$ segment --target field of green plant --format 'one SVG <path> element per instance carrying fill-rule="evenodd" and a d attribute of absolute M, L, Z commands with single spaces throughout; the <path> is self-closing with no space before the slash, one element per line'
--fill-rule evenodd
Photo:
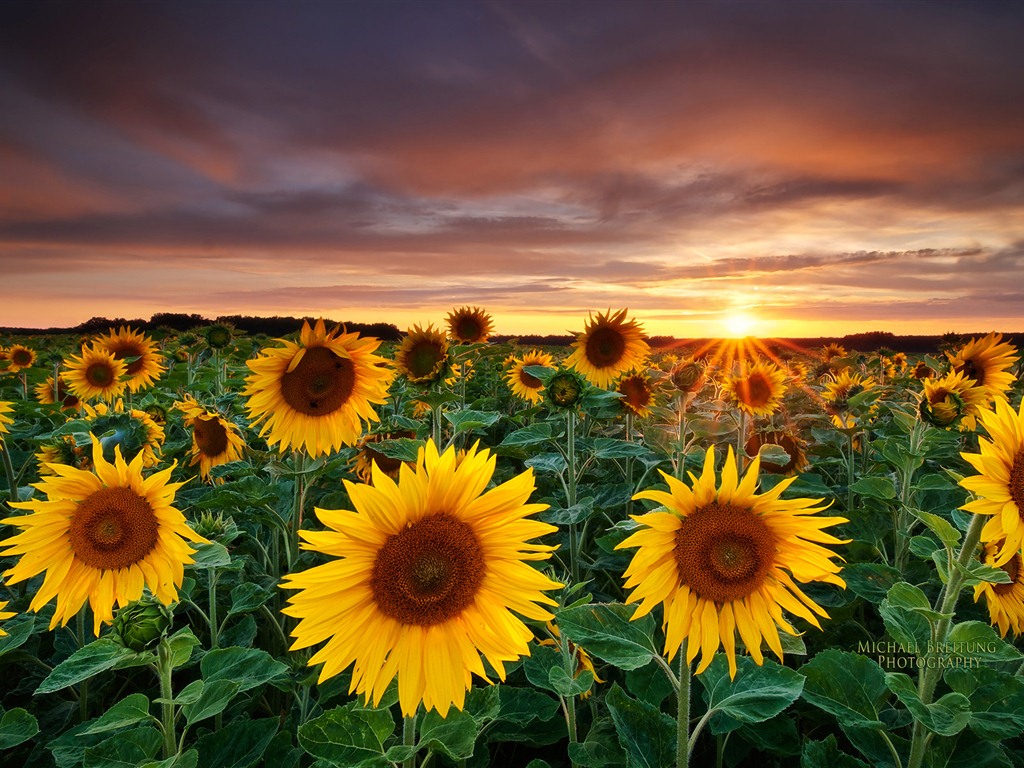
<path fill-rule="evenodd" d="M 400 343 L 382 343 L 318 320 L 282 339 L 249 336 L 220 323 L 185 332 L 115 328 L 97 336 L 0 337 L 0 765 L 71 768 L 424 767 L 800 766 L 810 768 L 1024 766 L 1024 567 L 1024 418 L 1020 354 L 997 335 L 956 339 L 929 355 L 800 348 L 748 339 L 653 349 L 627 311 L 590 315 L 573 347 L 539 349 L 487 340 L 492 320 L 480 309 L 463 307 L 439 324 L 411 328 Z"/>

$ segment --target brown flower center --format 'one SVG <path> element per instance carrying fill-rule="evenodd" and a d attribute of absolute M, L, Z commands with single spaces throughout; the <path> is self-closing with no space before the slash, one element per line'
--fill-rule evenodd
<path fill-rule="evenodd" d="M 20 366 L 29 366 L 32 362 L 32 354 L 29 350 L 23 349 L 16 349 L 11 353 L 10 358 L 11 363 Z"/>
<path fill-rule="evenodd" d="M 1021 448 L 1014 457 L 1010 471 L 1010 475 L 1008 483 L 1008 491 L 1011 498 L 1018 507 L 1018 514 L 1023 521 L 1024 519 L 1024 448 Z"/>
<path fill-rule="evenodd" d="M 973 379 L 979 387 L 984 385 L 986 370 L 984 366 L 980 365 L 972 358 L 968 358 L 953 369 L 957 372 L 963 373 L 966 378 Z"/>
<path fill-rule="evenodd" d="M 1017 553 L 1008 562 L 1001 566 L 1002 570 L 1008 574 L 1011 580 L 1009 583 L 993 584 L 992 587 L 995 593 L 1001 596 L 1011 591 L 1018 583 L 1021 575 L 1022 563 L 1021 555 Z"/>
<path fill-rule="evenodd" d="M 347 402 L 355 387 L 355 368 L 352 360 L 337 355 L 326 347 L 318 346 L 306 348 L 305 353 L 293 370 L 284 373 L 281 378 L 281 395 L 289 406 L 300 413 L 311 416 L 324 416 L 335 412 Z"/>
<path fill-rule="evenodd" d="M 646 382 L 641 377 L 630 377 L 621 381 L 619 385 L 619 392 L 624 395 L 623 404 L 627 409 L 635 413 L 641 410 L 651 403 L 652 393 Z"/>
<path fill-rule="evenodd" d="M 217 416 L 210 417 L 197 417 L 193 424 L 193 433 L 196 446 L 202 454 L 208 457 L 215 457 L 224 453 L 228 447 L 228 432 Z"/>
<path fill-rule="evenodd" d="M 585 355 L 590 364 L 599 369 L 613 366 L 621 360 L 626 350 L 626 342 L 621 332 L 611 327 L 602 326 L 595 329 L 588 335 L 585 345 Z"/>
<path fill-rule="evenodd" d="M 422 339 L 413 344 L 405 358 L 405 365 L 411 377 L 415 380 L 423 379 L 439 373 L 442 362 L 445 356 L 445 351 L 440 345 L 429 339 Z"/>
<path fill-rule="evenodd" d="M 87 565 L 100 569 L 113 570 L 127 567 L 142 560 L 157 545 L 158 521 L 148 500 L 126 487 L 102 488 L 81 501 L 71 519 L 69 533 L 71 547 L 76 557 Z"/>
<path fill-rule="evenodd" d="M 94 362 L 88 366 L 85 372 L 85 379 L 91 386 L 102 389 L 108 387 L 114 383 L 114 371 L 108 363 L 104 362 Z"/>
<path fill-rule="evenodd" d="M 738 388 L 741 401 L 751 407 L 759 408 L 765 406 L 770 400 L 772 396 L 772 388 L 770 383 L 762 373 L 756 372 L 741 380 Z"/>
<path fill-rule="evenodd" d="M 685 517 L 677 534 L 674 552 L 680 581 L 688 586 L 702 598 L 719 603 L 741 600 L 755 591 L 763 584 L 775 561 L 776 537 L 765 521 L 748 509 L 713 502 Z"/>
<path fill-rule="evenodd" d="M 543 386 L 543 382 L 538 378 L 528 373 L 521 367 L 519 373 L 520 382 L 526 387 L 530 389 L 538 389 Z"/>
<path fill-rule="evenodd" d="M 115 359 L 137 358 L 128 364 L 126 371 L 129 375 L 133 375 L 139 372 L 143 367 L 145 363 L 145 351 L 140 345 L 135 342 L 129 341 L 122 341 L 113 346 L 108 347 L 114 355 Z"/>
<path fill-rule="evenodd" d="M 472 603 L 483 579 L 485 568 L 483 553 L 476 535 L 470 526 L 446 512 L 426 517 L 387 539 L 379 551 L 372 572 L 370 587 L 377 607 L 386 615 L 404 624 L 426 626 L 442 623 L 456 617 Z"/>
<path fill-rule="evenodd" d="M 473 343 L 481 340 L 483 336 L 483 329 L 478 321 L 473 316 L 464 316 L 459 318 L 456 324 L 456 334 L 459 340 L 469 343 Z"/>

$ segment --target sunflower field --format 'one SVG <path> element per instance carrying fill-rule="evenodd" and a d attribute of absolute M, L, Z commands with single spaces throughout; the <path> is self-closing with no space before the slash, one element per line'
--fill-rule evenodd
<path fill-rule="evenodd" d="M 0 337 L 0 765 L 67 768 L 312 768 L 756 766 L 938 768 L 1024 765 L 1024 567 L 1024 424 L 1020 353 L 999 334 L 949 339 L 928 355 L 796 347 L 747 339 L 654 348 L 628 310 L 590 314 L 570 348 L 492 342 L 493 318 L 478 307 L 458 307 L 442 321 L 410 328 L 399 343 L 383 342 L 320 319 L 283 339 L 250 336 L 223 322 L 184 332 L 114 327 L 102 335 Z"/>

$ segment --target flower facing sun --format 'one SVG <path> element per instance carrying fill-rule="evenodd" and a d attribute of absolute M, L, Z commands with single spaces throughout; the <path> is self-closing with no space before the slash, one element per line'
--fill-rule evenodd
<path fill-rule="evenodd" d="M 36 358 L 36 352 L 30 348 L 20 344 L 14 344 L 7 352 L 8 367 L 7 370 L 12 373 L 17 373 L 30 368 L 35 364 Z"/>
<path fill-rule="evenodd" d="M 984 390 L 986 403 L 996 400 L 1007 401 L 1007 393 L 1015 381 L 1015 377 L 1010 370 L 1018 358 L 1016 348 L 1007 342 L 1003 342 L 1001 334 L 991 333 L 980 339 L 973 339 L 954 353 L 947 353 L 953 371 L 963 373 L 966 378 L 973 379 L 978 387 Z"/>
<path fill-rule="evenodd" d="M 57 391 L 54 393 L 54 376 L 48 376 L 45 381 L 36 385 L 35 390 L 36 399 L 42 404 L 46 405 L 55 404 L 58 399 L 61 403 L 61 410 L 76 410 L 81 407 L 81 402 L 77 396 L 71 392 L 69 388 L 62 378 L 58 377 Z"/>
<path fill-rule="evenodd" d="M 554 365 L 552 356 L 539 350 L 532 350 L 519 358 L 511 357 L 511 368 L 506 375 L 506 380 L 510 389 L 514 395 L 533 404 L 539 404 L 543 397 L 544 384 L 541 380 L 527 372 L 525 368 L 529 366 L 541 366 L 550 367 Z"/>
<path fill-rule="evenodd" d="M 98 636 L 101 624 L 113 620 L 113 608 L 141 598 L 145 586 L 165 605 L 175 602 L 183 577 L 183 566 L 192 562 L 193 551 L 185 541 L 206 542 L 189 528 L 182 513 L 172 505 L 180 483 L 168 482 L 174 466 L 143 478 L 141 453 L 127 464 L 118 449 L 113 463 L 106 462 L 99 441 L 93 438 L 93 472 L 60 465 L 49 465 L 55 473 L 35 485 L 46 497 L 10 505 L 32 513 L 0 521 L 23 530 L 0 543 L 4 556 L 22 556 L 4 575 L 9 583 L 19 583 L 46 571 L 29 609 L 37 612 L 56 596 L 57 604 L 49 629 L 66 625 L 88 600 L 93 612 L 94 632 Z"/>
<path fill-rule="evenodd" d="M 174 403 L 174 407 L 182 412 L 184 425 L 192 429 L 192 447 L 190 451 L 190 466 L 199 465 L 200 476 L 205 480 L 212 482 L 211 471 L 213 467 L 240 460 L 245 449 L 245 443 L 237 425 L 221 417 L 217 412 L 208 410 L 197 402 L 192 396 L 186 394 L 184 401 Z"/>
<path fill-rule="evenodd" d="M 622 373 L 633 368 L 641 368 L 649 352 L 649 346 L 643 338 L 643 332 L 636 320 L 626 320 L 627 309 L 614 313 L 598 314 L 587 319 L 585 329 L 573 344 L 574 352 L 565 360 L 565 365 L 578 371 L 595 386 L 606 388 Z"/>
<path fill-rule="evenodd" d="M 459 462 L 452 447 L 440 455 L 431 440 L 421 449 L 415 468 L 402 467 L 397 484 L 376 468 L 372 486 L 345 482 L 354 510 L 315 510 L 328 531 L 300 531 L 305 547 L 331 556 L 327 563 L 287 576 L 283 588 L 297 590 L 283 612 L 299 620 L 293 632 L 293 651 L 327 641 L 309 660 L 310 665 L 323 664 L 319 677 L 321 682 L 353 666 L 350 689 L 376 705 L 397 674 L 400 706 L 405 716 L 413 716 L 420 703 L 445 717 L 451 707 L 462 709 L 473 673 L 487 679 L 482 656 L 504 681 L 504 664 L 528 654 L 533 633 L 513 612 L 540 622 L 554 618 L 542 604 L 556 604 L 543 592 L 561 587 L 529 563 L 548 559 L 554 547 L 528 542 L 557 529 L 530 517 L 547 506 L 527 502 L 535 487 L 531 469 L 486 492 L 496 464 L 489 451 L 471 448 Z"/>
<path fill-rule="evenodd" d="M 981 582 L 974 587 L 974 602 L 984 595 L 990 618 L 990 623 L 998 627 L 1003 638 L 1011 629 L 1015 637 L 1024 633 L 1024 565 L 1019 551 L 1000 567 L 1012 580 L 1008 583 L 998 583 Z M 985 542 L 984 547 L 984 555 L 983 562 L 988 565 L 993 565 L 1000 547 L 998 542 Z"/>
<path fill-rule="evenodd" d="M 66 371 L 63 376 L 71 393 L 83 401 L 97 399 L 110 400 L 121 395 L 128 384 L 123 379 L 126 373 L 127 367 L 123 361 L 116 359 L 113 353 L 106 349 L 95 345 L 83 347 L 80 357 L 72 357 L 66 361 Z"/>
<path fill-rule="evenodd" d="M 403 339 L 396 352 L 395 363 L 399 373 L 405 376 L 410 383 L 423 385 L 432 384 L 446 375 L 449 367 L 449 344 L 443 334 L 429 324 L 425 329 L 415 324 Z"/>
<path fill-rule="evenodd" d="M 722 398 L 747 414 L 758 416 L 769 416 L 779 409 L 787 387 L 787 378 L 784 371 L 771 362 L 759 362 L 736 374 L 727 376 L 723 385 Z"/>
<path fill-rule="evenodd" d="M 486 342 L 493 331 L 491 316 L 484 310 L 477 307 L 464 306 L 453 310 L 446 318 L 448 326 L 450 339 L 461 344 L 466 344 Z"/>
<path fill-rule="evenodd" d="M 137 392 L 155 383 L 166 369 L 162 362 L 163 358 L 158 352 L 156 343 L 144 334 L 133 330 L 129 327 L 120 327 L 116 332 L 112 328 L 108 335 L 100 337 L 96 340 L 95 344 L 111 352 L 117 360 L 126 360 L 127 385 L 131 392 Z"/>
<path fill-rule="evenodd" d="M 633 372 L 619 379 L 615 390 L 622 395 L 619 403 L 626 413 L 642 419 L 651 414 L 655 396 L 655 387 L 653 379 L 645 373 L 639 372 Z"/>
<path fill-rule="evenodd" d="M 243 392 L 248 398 L 247 407 L 253 426 L 261 424 L 260 436 L 266 435 L 267 443 L 283 452 L 293 447 L 315 457 L 357 442 L 363 429 L 362 421 L 378 421 L 373 405 L 384 404 L 393 374 L 385 359 L 374 354 L 380 343 L 375 337 L 362 338 L 356 333 L 346 333 L 339 327 L 327 333 L 324 321 L 320 318 L 313 329 L 304 321 L 299 343 L 280 339 L 282 346 L 264 350 L 258 358 L 246 363 L 253 372 L 246 380 L 247 385 Z"/>
<path fill-rule="evenodd" d="M 670 491 L 647 490 L 633 497 L 661 503 L 662 509 L 631 517 L 643 527 L 616 547 L 638 548 L 626 572 L 626 588 L 633 590 L 626 603 L 641 602 L 632 618 L 646 616 L 659 602 L 664 605 L 665 653 L 670 661 L 686 641 L 687 664 L 702 652 L 697 674 L 707 668 L 719 646 L 725 650 L 732 678 L 736 674 L 736 633 L 758 665 L 762 664 L 761 640 L 781 659 L 783 652 L 778 630 L 798 634 L 783 615 L 783 609 L 821 629 L 815 615 L 827 618 L 826 612 L 799 589 L 796 582 L 826 582 L 846 588 L 833 552 L 820 544 L 845 544 L 822 529 L 847 521 L 843 518 L 819 516 L 821 499 L 780 499 L 781 494 L 796 478 L 785 479 L 765 494 L 755 493 L 760 461 L 756 456 L 742 479 L 738 476 L 731 446 L 723 468 L 720 487 L 716 488 L 714 447 L 707 450 L 700 479 L 690 473 L 691 487 L 662 472 Z"/>
<path fill-rule="evenodd" d="M 969 512 L 992 516 L 982 530 L 981 539 L 987 542 L 1004 540 L 994 562 L 998 566 L 1003 566 L 1020 551 L 1024 542 L 1024 403 L 1017 412 L 1004 401 L 996 400 L 994 411 L 982 410 L 978 417 L 991 439 L 979 437 L 980 453 L 961 453 L 962 457 L 981 474 L 965 477 L 959 484 L 979 497 L 960 507 Z"/>

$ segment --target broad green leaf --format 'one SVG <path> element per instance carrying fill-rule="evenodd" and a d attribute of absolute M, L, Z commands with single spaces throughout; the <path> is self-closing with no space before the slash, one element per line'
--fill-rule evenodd
<path fill-rule="evenodd" d="M 977 621 L 969 621 L 957 624 L 952 627 L 942 650 L 952 655 L 982 662 L 1021 661 L 1021 653 L 1013 646 L 1000 639 L 991 626 Z"/>
<path fill-rule="evenodd" d="M 574 643 L 582 647 L 591 654 L 623 670 L 636 669 L 646 665 L 659 652 L 654 644 L 655 622 L 650 614 L 636 621 L 629 621 L 636 608 L 616 603 L 583 605 L 558 611 L 556 622 L 561 631 Z"/>
<path fill-rule="evenodd" d="M 821 652 L 799 669 L 806 678 L 802 694 L 807 701 L 821 709 L 834 715 L 840 725 L 873 729 L 884 728 L 878 717 L 888 693 L 883 672 L 877 663 L 855 653 L 831 649 Z"/>
<path fill-rule="evenodd" d="M 212 650 L 203 657 L 200 666 L 204 680 L 207 685 L 219 680 L 228 680 L 238 684 L 240 693 L 264 684 L 286 673 L 288 666 L 276 660 L 265 651 L 259 649 L 232 647 Z"/>
<path fill-rule="evenodd" d="M 582 499 L 576 504 L 567 508 L 553 506 L 541 514 L 541 519 L 551 524 L 563 526 L 578 523 L 589 518 L 594 512 L 594 498 L 589 496 Z"/>
<path fill-rule="evenodd" d="M 231 558 L 230 554 L 225 546 L 217 542 L 210 542 L 195 545 L 196 552 L 193 556 L 194 563 L 190 567 L 201 569 L 209 569 L 223 567 L 231 564 Z"/>
<path fill-rule="evenodd" d="M 500 454 L 508 452 L 508 449 L 513 449 L 536 445 L 550 439 L 552 435 L 551 423 L 541 422 L 514 431 L 508 434 L 497 447 L 496 451 Z"/>
<path fill-rule="evenodd" d="M 56 666 L 42 682 L 36 690 L 36 694 L 48 694 L 79 683 L 97 674 L 115 667 L 120 662 L 137 654 L 105 637 L 96 640 L 74 652 L 71 656 Z"/>
<path fill-rule="evenodd" d="M 591 726 L 584 741 L 568 745 L 568 755 L 573 764 L 582 768 L 619 768 L 624 765 L 625 753 L 621 747 L 611 717 L 598 717 Z"/>
<path fill-rule="evenodd" d="M 171 668 L 175 669 L 187 663 L 191 658 L 194 648 L 200 644 L 198 638 L 194 635 L 189 627 L 185 627 L 171 635 L 166 641 L 171 651 Z"/>
<path fill-rule="evenodd" d="M 152 727 L 144 727 L 115 734 L 96 745 L 84 750 L 83 768 L 135 768 L 140 763 L 153 759 L 162 745 L 162 737 L 159 731 Z"/>
<path fill-rule="evenodd" d="M 618 735 L 620 745 L 625 752 L 627 768 L 659 768 L 675 764 L 676 725 L 673 719 L 664 714 L 657 708 L 628 696 L 617 684 L 613 684 L 604 700 Z"/>
<path fill-rule="evenodd" d="M 908 511 L 924 523 L 939 539 L 946 547 L 952 549 L 958 544 L 961 538 L 961 534 L 950 522 L 936 514 L 927 512 L 918 509 L 907 507 Z"/>
<path fill-rule="evenodd" d="M 210 681 L 197 681 L 204 683 L 199 698 L 194 702 L 182 706 L 182 713 L 189 725 L 223 712 L 231 700 L 240 690 L 240 684 L 233 680 L 218 679 Z"/>
<path fill-rule="evenodd" d="M 570 675 L 562 666 L 552 668 L 549 672 L 549 682 L 554 691 L 564 697 L 575 696 L 585 693 L 590 690 L 594 682 L 594 675 L 588 670 L 584 670 L 577 675 Z"/>
<path fill-rule="evenodd" d="M 786 709 L 800 696 L 804 683 L 803 675 L 766 659 L 761 667 L 745 656 L 737 659 L 738 670 L 735 680 L 730 680 L 727 660 L 723 654 L 717 654 L 711 664 L 698 678 L 705 690 L 704 698 L 709 710 L 719 713 L 710 721 L 712 733 L 719 734 L 734 730 L 744 723 L 754 723 L 768 720 Z"/>
<path fill-rule="evenodd" d="M 881 477 L 864 477 L 854 482 L 851 489 L 859 495 L 882 499 L 886 500 L 895 498 L 896 494 L 896 490 L 893 483 L 890 479 Z"/>
<path fill-rule="evenodd" d="M 945 682 L 955 691 L 969 698 L 971 711 L 970 728 L 983 739 L 998 740 L 1012 738 L 1024 731 L 1024 678 L 985 667 L 968 668 L 961 667 L 947 669 L 944 674 Z"/>
<path fill-rule="evenodd" d="M 386 765 L 383 745 L 396 727 L 390 711 L 364 708 L 355 701 L 342 707 L 338 707 L 300 726 L 298 730 L 298 742 L 306 752 L 336 766 L 351 766 L 379 757 L 379 765 Z"/>
<path fill-rule="evenodd" d="M 868 764 L 839 750 L 835 736 L 830 734 L 824 741 L 809 741 L 805 742 L 801 757 L 800 768 L 871 768 Z"/>
<path fill-rule="evenodd" d="M 852 563 L 843 567 L 842 576 L 847 583 L 847 587 L 859 596 L 875 604 L 880 603 L 894 584 L 901 579 L 900 571 L 890 566 L 878 563 Z"/>
<path fill-rule="evenodd" d="M 952 736 L 963 730 L 968 724 L 971 717 L 970 702 L 963 694 L 952 692 L 946 694 L 931 704 L 924 704 L 919 697 L 916 685 L 907 674 L 900 673 L 887 673 L 885 677 L 887 686 L 907 708 L 917 720 L 930 730 L 943 736 Z"/>
<path fill-rule="evenodd" d="M 659 708 L 670 694 L 674 694 L 674 688 L 660 664 L 653 661 L 644 666 L 626 672 L 625 679 L 627 690 L 633 695 L 643 701 Z"/>
<path fill-rule="evenodd" d="M 3 714 L 0 718 L 0 750 L 9 749 L 34 737 L 39 731 L 38 723 L 36 717 L 23 708 L 18 707 L 7 711 L 0 710 Z"/>
<path fill-rule="evenodd" d="M 564 660 L 560 651 L 553 647 L 546 645 L 537 645 L 531 650 L 531 655 L 523 660 L 523 671 L 531 684 L 543 690 L 556 691 L 550 680 L 552 669 L 564 667 Z"/>
<path fill-rule="evenodd" d="M 465 760 L 473 755 L 475 742 L 479 731 L 479 725 L 471 715 L 463 711 L 451 709 L 444 719 L 434 709 L 423 716 L 419 729 L 419 747 L 425 747 L 434 752 L 439 752 L 454 760 Z"/>
<path fill-rule="evenodd" d="M 92 734 L 123 728 L 152 718 L 149 709 L 150 702 L 144 694 L 136 693 L 129 695 L 112 706 L 106 713 L 87 724 L 88 726 L 82 733 L 83 735 Z"/>
<path fill-rule="evenodd" d="M 504 685 L 498 685 L 500 708 L 497 718 L 524 726 L 535 720 L 542 721 L 548 721 L 555 717 L 558 712 L 559 705 L 557 700 L 542 692 L 531 688 L 523 688 Z"/>
<path fill-rule="evenodd" d="M 269 601 L 274 593 L 257 584 L 250 582 L 245 582 L 233 588 L 230 595 L 231 599 L 231 606 L 227 615 L 234 615 L 248 613 L 257 610 Z"/>
<path fill-rule="evenodd" d="M 0 657 L 7 653 L 16 649 L 22 645 L 32 636 L 36 618 L 34 614 L 27 613 L 18 615 L 4 622 L 3 628 L 7 635 L 0 637 Z"/>
<path fill-rule="evenodd" d="M 532 467 L 538 472 L 550 472 L 556 474 L 562 473 L 566 468 L 566 462 L 560 453 L 544 453 L 526 459 L 524 463 L 528 467 Z"/>
<path fill-rule="evenodd" d="M 413 462 L 417 461 L 419 449 L 425 444 L 425 441 L 408 438 L 395 438 L 386 440 L 373 444 L 373 450 L 381 454 L 386 457 L 395 459 L 400 461 Z"/>
<path fill-rule="evenodd" d="M 153 760 L 140 764 L 139 768 L 198 768 L 199 752 L 193 748 L 183 753 L 163 760 Z"/>
<path fill-rule="evenodd" d="M 633 442 L 611 438 L 595 438 L 592 446 L 594 456 L 600 459 L 609 459 L 633 457 L 637 458 L 646 456 L 651 453 L 650 449 L 641 443 Z"/>
<path fill-rule="evenodd" d="M 278 729 L 278 717 L 235 720 L 221 729 L 205 735 L 197 743 L 200 758 L 199 765 L 220 768 L 249 768 L 259 762 Z"/>
<path fill-rule="evenodd" d="M 501 415 L 497 412 L 488 412 L 472 410 L 444 412 L 444 416 L 454 427 L 454 433 L 459 434 L 477 429 L 486 428 L 497 422 Z"/>

